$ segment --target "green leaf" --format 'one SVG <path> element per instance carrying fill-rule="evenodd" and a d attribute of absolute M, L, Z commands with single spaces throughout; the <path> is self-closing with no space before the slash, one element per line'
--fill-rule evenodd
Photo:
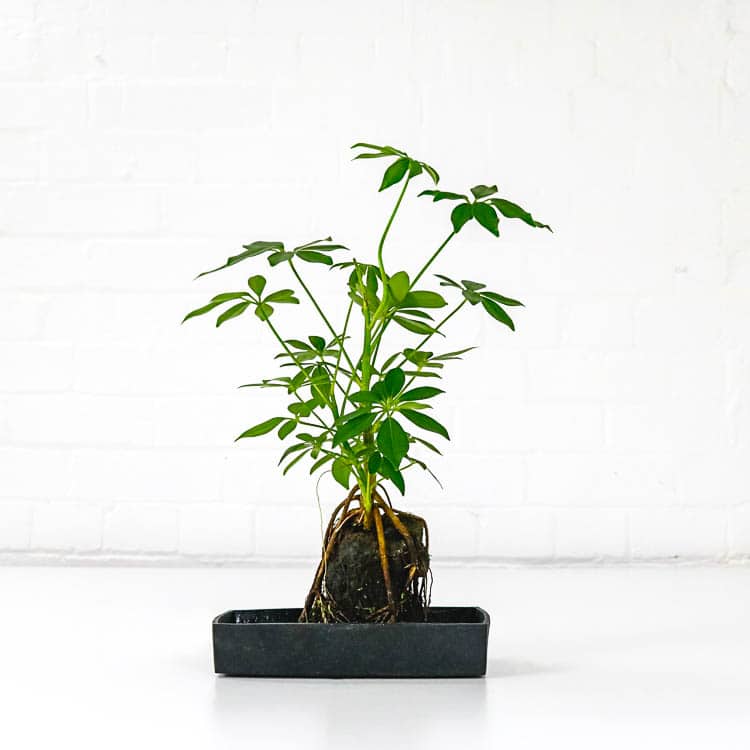
<path fill-rule="evenodd" d="M 398 312 L 402 315 L 407 315 L 412 317 L 416 317 L 427 320 L 433 320 L 433 316 L 427 313 L 422 310 L 412 309 L 409 308 L 405 309 L 400 308 Z"/>
<path fill-rule="evenodd" d="M 286 417 L 274 417 L 263 422 L 247 430 L 236 438 L 235 442 L 243 438 L 254 437 L 260 436 L 270 432 L 282 422 L 286 420 Z"/>
<path fill-rule="evenodd" d="M 373 144 L 362 142 L 358 142 L 351 146 L 350 149 L 361 148 L 365 148 L 372 149 L 378 151 L 383 151 L 383 147 Z"/>
<path fill-rule="evenodd" d="M 350 421 L 363 415 L 366 415 L 370 413 L 370 411 L 366 406 L 362 406 L 355 409 L 354 411 L 341 415 L 336 422 L 336 426 L 340 427 L 342 425 Z"/>
<path fill-rule="evenodd" d="M 514 324 L 512 320 L 502 307 L 490 299 L 482 298 L 481 302 L 486 311 L 494 318 L 508 327 L 512 330 L 515 330 Z"/>
<path fill-rule="evenodd" d="M 428 404 L 417 401 L 409 401 L 399 400 L 399 408 L 406 408 L 414 410 L 427 410 L 433 408 Z"/>
<path fill-rule="evenodd" d="M 462 296 L 473 305 L 478 304 L 481 300 L 480 295 L 476 292 L 465 288 L 462 292 Z"/>
<path fill-rule="evenodd" d="M 491 206 L 485 203 L 476 203 L 472 205 L 472 212 L 475 219 L 485 228 L 495 236 L 499 236 L 498 219 L 496 212 Z"/>
<path fill-rule="evenodd" d="M 379 472 L 386 478 L 390 480 L 399 490 L 402 495 L 405 493 L 405 482 L 402 473 L 397 469 L 384 457 L 379 468 Z"/>
<path fill-rule="evenodd" d="M 334 459 L 334 456 L 331 454 L 326 454 L 312 465 L 309 471 L 311 475 L 318 469 L 320 468 L 328 462 Z M 315 454 L 310 454 L 314 457 Z"/>
<path fill-rule="evenodd" d="M 422 173 L 422 167 L 420 163 L 412 160 L 409 167 L 409 174 L 410 178 L 415 177 Z"/>
<path fill-rule="evenodd" d="M 302 341 L 295 339 L 287 339 L 285 343 L 289 345 L 294 348 L 305 351 L 310 351 L 311 349 L 310 345 Z"/>
<path fill-rule="evenodd" d="M 333 264 L 332 258 L 324 253 L 311 250 L 300 250 L 295 255 L 306 262 L 324 264 L 329 266 Z"/>
<path fill-rule="evenodd" d="M 472 218 L 472 210 L 471 205 L 467 203 L 463 203 L 454 208 L 451 214 L 451 221 L 455 232 L 459 232 L 464 225 Z"/>
<path fill-rule="evenodd" d="M 390 278 L 388 283 L 390 291 L 397 302 L 401 303 L 408 293 L 410 286 L 410 282 L 408 274 L 404 271 L 399 271 Z"/>
<path fill-rule="evenodd" d="M 391 164 L 385 171 L 379 192 L 384 190 L 396 184 L 402 180 L 408 171 L 410 164 L 410 159 L 407 157 L 401 157 Z"/>
<path fill-rule="evenodd" d="M 225 300 L 219 300 L 210 302 L 204 306 L 196 309 L 188 313 L 185 317 L 182 322 L 183 323 L 192 318 L 198 316 L 202 315 L 212 310 L 222 304 Z"/>
<path fill-rule="evenodd" d="M 383 402 L 387 399 L 388 395 L 386 390 L 382 381 L 379 381 L 372 386 L 371 391 L 375 397 L 378 402 Z"/>
<path fill-rule="evenodd" d="M 382 458 L 381 454 L 376 451 L 371 454 L 368 460 L 368 471 L 371 475 L 377 473 L 382 462 Z"/>
<path fill-rule="evenodd" d="M 387 155 L 400 155 L 405 156 L 405 152 L 390 146 L 380 146 L 363 142 L 359 142 L 350 147 L 353 149 L 358 148 L 366 148 L 381 152 Z"/>
<path fill-rule="evenodd" d="M 446 276 L 439 274 L 434 274 L 437 278 L 441 279 L 441 286 L 451 286 L 457 288 L 461 288 L 460 284 Z"/>
<path fill-rule="evenodd" d="M 402 394 L 401 399 L 403 401 L 417 401 L 431 398 L 444 393 L 444 391 L 435 387 L 423 386 L 406 391 Z"/>
<path fill-rule="evenodd" d="M 235 292 L 223 293 L 215 295 L 211 300 L 211 302 L 223 302 L 236 299 L 245 299 L 249 298 L 248 292 Z"/>
<path fill-rule="evenodd" d="M 256 307 L 255 311 L 255 315 L 259 318 L 264 321 L 268 320 L 270 318 L 274 311 L 273 307 L 270 305 L 265 303 L 261 303 Z"/>
<path fill-rule="evenodd" d="M 259 275 L 254 275 L 248 279 L 248 286 L 256 295 L 260 296 L 262 293 L 266 285 L 266 280 L 263 276 Z"/>
<path fill-rule="evenodd" d="M 552 232 L 551 227 L 535 220 L 530 213 L 518 205 L 505 199 L 490 199 L 490 203 L 505 217 L 519 219 L 531 226 L 537 228 L 544 228 Z"/>
<path fill-rule="evenodd" d="M 442 200 L 461 200 L 468 201 L 468 196 L 451 192 L 436 190 L 426 190 L 419 193 L 418 197 L 426 196 L 430 196 L 433 198 L 433 202 L 438 202 Z"/>
<path fill-rule="evenodd" d="M 292 467 L 298 463 L 309 452 L 309 449 L 302 452 L 289 463 L 283 470 L 282 475 L 285 476 Z"/>
<path fill-rule="evenodd" d="M 333 445 L 336 446 L 356 436 L 360 435 L 371 426 L 375 419 L 375 414 L 371 413 L 366 413 L 349 420 L 338 429 L 333 437 Z"/>
<path fill-rule="evenodd" d="M 313 347 L 319 352 L 322 352 L 325 348 L 326 343 L 324 338 L 317 336 L 312 335 L 308 337 L 308 338 Z"/>
<path fill-rule="evenodd" d="M 411 291 L 403 298 L 402 307 L 429 308 L 440 308 L 446 306 L 447 302 L 439 293 L 430 291 Z"/>
<path fill-rule="evenodd" d="M 421 165 L 428 174 L 433 181 L 436 186 L 440 180 L 440 176 L 436 170 L 431 166 L 423 162 L 420 162 Z"/>
<path fill-rule="evenodd" d="M 284 250 L 284 245 L 280 242 L 273 242 L 259 241 L 251 244 L 243 246 L 244 252 L 234 256 L 230 256 L 227 260 L 225 264 L 200 274 L 195 278 L 199 278 L 206 275 L 223 269 L 236 264 L 248 258 L 253 257 L 272 250 Z"/>
<path fill-rule="evenodd" d="M 316 242 L 307 245 L 301 246 L 295 249 L 300 250 L 306 249 L 311 250 L 316 250 L 322 252 L 331 252 L 338 249 L 349 250 L 346 246 L 339 244 L 319 244 Z M 332 239 L 329 236 L 328 240 Z"/>
<path fill-rule="evenodd" d="M 277 465 L 281 465 L 281 464 L 287 457 L 293 453 L 308 447 L 306 443 L 297 443 L 287 448 L 283 453 Z"/>
<path fill-rule="evenodd" d="M 403 354 L 406 359 L 418 366 L 422 366 L 428 362 L 432 355 L 432 352 L 422 351 L 418 351 L 411 348 L 407 348 L 403 350 Z"/>
<path fill-rule="evenodd" d="M 293 290 L 289 289 L 282 289 L 267 296 L 264 301 L 267 302 L 273 302 L 283 304 L 299 304 L 299 299 L 297 299 Z"/>
<path fill-rule="evenodd" d="M 351 467 L 343 458 L 336 458 L 333 463 L 332 468 L 332 473 L 335 480 L 345 489 L 349 490 L 349 479 L 351 472 Z"/>
<path fill-rule="evenodd" d="M 478 185 L 471 188 L 471 192 L 476 200 L 479 200 L 494 194 L 497 192 L 497 185 L 490 186 L 482 185 Z"/>
<path fill-rule="evenodd" d="M 472 346 L 463 349 L 447 353 L 431 358 L 435 361 L 445 361 L 449 360 L 460 359 L 460 356 L 478 347 Z"/>
<path fill-rule="evenodd" d="M 413 440 L 423 445 L 432 451 L 439 455 L 442 455 L 441 451 L 435 446 L 431 443 L 421 438 L 414 436 Z"/>
<path fill-rule="evenodd" d="M 383 152 L 376 152 L 374 153 L 361 153 L 354 157 L 354 160 L 363 159 L 383 158 L 394 155 Z"/>
<path fill-rule="evenodd" d="M 401 461 L 407 453 L 409 444 L 408 436 L 401 426 L 392 416 L 383 421 L 377 433 L 377 444 L 380 451 L 391 463 L 394 468 L 398 467 Z"/>
<path fill-rule="evenodd" d="M 241 315 L 251 303 L 248 301 L 241 302 L 229 308 L 218 317 L 216 323 L 216 327 L 218 327 L 228 320 Z"/>
<path fill-rule="evenodd" d="M 420 412 L 414 411 L 408 409 L 404 409 L 399 412 L 420 428 L 439 434 L 449 440 L 449 435 L 445 427 L 436 420 Z"/>
<path fill-rule="evenodd" d="M 366 281 L 365 283 L 367 290 L 374 294 L 377 292 L 380 279 L 379 272 L 377 268 L 372 266 L 367 266 Z"/>
<path fill-rule="evenodd" d="M 363 404 L 375 403 L 377 400 L 376 396 L 370 391 L 360 391 L 353 394 L 348 397 L 351 402 L 356 403 L 365 403 Z"/>
<path fill-rule="evenodd" d="M 277 433 L 278 437 L 283 440 L 293 431 L 296 425 L 295 420 L 288 420 L 280 427 Z"/>
<path fill-rule="evenodd" d="M 385 391 L 389 396 L 394 397 L 399 393 L 405 382 L 405 375 L 402 369 L 397 367 L 390 370 L 386 373 L 383 379 L 383 384 Z"/>
<path fill-rule="evenodd" d="M 469 280 L 462 280 L 461 284 L 462 283 L 465 288 L 472 291 L 476 291 L 482 289 L 486 287 L 486 285 L 482 283 Z"/>
<path fill-rule="evenodd" d="M 287 408 L 289 412 L 297 416 L 305 417 L 309 416 L 312 410 L 306 403 L 300 401 L 296 401 L 290 404 L 289 404 Z"/>
<path fill-rule="evenodd" d="M 494 292 L 488 292 L 482 292 L 482 297 L 487 298 L 501 304 L 508 306 L 524 306 L 523 303 L 517 300 L 503 296 Z"/>
<path fill-rule="evenodd" d="M 279 264 L 294 257 L 293 253 L 286 251 L 282 252 L 274 253 L 268 257 L 268 261 L 271 266 L 274 267 Z"/>
<path fill-rule="evenodd" d="M 411 332 L 424 335 L 435 333 L 436 329 L 422 322 L 399 316 L 394 316 L 393 320 L 402 327 Z"/>

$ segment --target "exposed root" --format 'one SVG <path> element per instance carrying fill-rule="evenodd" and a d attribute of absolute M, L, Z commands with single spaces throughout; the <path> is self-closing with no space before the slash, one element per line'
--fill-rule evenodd
<path fill-rule="evenodd" d="M 322 556 L 299 618 L 300 622 L 364 622 L 381 623 L 394 622 L 400 619 L 419 620 L 426 616 L 430 596 L 427 581 L 429 574 L 428 530 L 423 519 L 393 508 L 385 490 L 381 487 L 373 493 L 372 524 L 368 527 L 362 507 L 351 508 L 352 503 L 360 501 L 359 489 L 355 486 L 336 507 L 327 526 L 323 541 Z M 332 559 L 335 563 L 332 580 L 341 593 L 341 576 L 346 577 L 340 604 L 327 584 Z M 380 584 L 373 580 L 374 570 L 379 570 Z M 396 568 L 391 567 L 396 560 L 400 560 Z M 368 538 L 373 540 L 362 547 Z"/>
<path fill-rule="evenodd" d="M 391 620 L 395 622 L 396 616 L 396 610 L 391 583 L 391 578 L 389 568 L 383 528 L 382 517 L 376 510 L 374 516 L 378 545 L 378 549 L 381 567 L 387 596 L 388 608 L 391 614 Z"/>
<path fill-rule="evenodd" d="M 411 566 L 424 574 L 420 569 L 420 561 L 414 540 L 411 534 L 403 523 L 398 517 L 392 508 L 385 504 L 377 493 L 375 493 L 375 504 L 383 510 L 396 529 L 405 541 L 409 551 Z"/>
<path fill-rule="evenodd" d="M 313 602 L 316 590 L 324 584 L 324 575 L 327 561 L 336 542 L 338 534 L 345 527 L 346 523 L 355 517 L 362 514 L 358 509 L 348 510 L 334 526 L 335 515 L 331 518 L 326 536 L 327 542 L 320 562 L 317 570 L 313 585 L 306 600 L 303 615 L 310 610 Z M 340 508 L 344 505 L 343 503 L 338 507 Z"/>
<path fill-rule="evenodd" d="M 393 505 L 388 492 L 386 488 L 380 484 L 376 484 L 376 494 L 378 490 L 383 493 L 389 507 L 393 510 Z"/>

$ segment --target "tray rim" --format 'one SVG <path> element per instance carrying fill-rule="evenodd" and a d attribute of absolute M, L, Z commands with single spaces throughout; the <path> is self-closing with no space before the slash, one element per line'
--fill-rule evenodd
<path fill-rule="evenodd" d="M 472 621 L 444 622 L 415 622 L 379 623 L 303 623 L 295 621 L 253 623 L 243 622 L 221 621 L 226 617 L 236 613 L 255 612 L 270 612 L 301 611 L 301 608 L 265 607 L 246 609 L 230 609 L 214 617 L 212 621 L 212 626 L 243 627 L 287 627 L 294 626 L 308 628 L 339 628 L 343 627 L 360 628 L 382 628 L 385 624 L 389 628 L 457 627 L 486 627 L 490 625 L 491 619 L 489 613 L 481 607 L 474 605 L 462 605 L 460 606 L 435 606 L 430 609 L 443 610 L 473 610 L 479 614 L 481 619 Z"/>

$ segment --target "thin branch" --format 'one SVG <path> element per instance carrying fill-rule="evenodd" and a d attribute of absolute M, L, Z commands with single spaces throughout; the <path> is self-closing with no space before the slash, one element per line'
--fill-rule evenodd
<path fill-rule="evenodd" d="M 289 263 L 290 268 L 322 319 L 332 335 L 338 341 L 341 350 L 352 370 L 354 370 L 354 366 L 349 356 L 344 347 L 343 341 L 341 340 L 326 316 L 320 307 L 317 301 L 307 286 L 298 272 L 290 258 Z"/>
<path fill-rule="evenodd" d="M 337 357 L 335 369 L 333 378 L 333 382 L 338 386 L 338 375 L 340 368 L 341 357 L 343 352 L 343 341 L 345 340 L 350 318 L 354 303 L 351 299 L 350 301 L 345 319 L 343 331 L 341 337 L 339 352 Z M 342 390 L 344 394 L 343 400 L 341 406 L 342 411 L 345 407 L 347 398 L 348 398 L 349 387 L 354 376 L 354 368 L 352 365 L 351 373 L 351 377 L 347 388 Z M 331 397 L 335 399 L 334 392 Z"/>
<path fill-rule="evenodd" d="M 287 353 L 292 359 L 301 371 L 306 373 L 303 366 L 294 354 L 289 348 L 276 329 L 266 316 L 265 321 L 278 341 Z M 311 414 L 319 421 L 322 426 L 328 430 L 332 429 L 325 423 L 314 409 Z M 299 401 L 303 401 L 295 391 L 294 394 L 298 399 Z"/>
<path fill-rule="evenodd" d="M 442 251 L 456 234 L 454 230 L 437 249 L 418 273 L 412 281 L 409 288 L 411 290 L 432 264 Z"/>

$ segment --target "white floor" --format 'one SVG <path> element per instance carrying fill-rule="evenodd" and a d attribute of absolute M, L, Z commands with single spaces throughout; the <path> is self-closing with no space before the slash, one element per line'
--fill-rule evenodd
<path fill-rule="evenodd" d="M 488 676 L 477 680 L 359 681 L 263 680 L 216 677 L 212 672 L 209 623 L 214 615 L 229 608 L 298 605 L 311 575 L 308 569 L 182 569 L 0 568 L 0 747 L 10 749 L 111 748 L 380 748 L 567 748 L 609 750 L 620 748 L 750 748 L 750 568 L 654 568 L 436 570 L 435 604 L 481 604 L 493 615 Z"/>

